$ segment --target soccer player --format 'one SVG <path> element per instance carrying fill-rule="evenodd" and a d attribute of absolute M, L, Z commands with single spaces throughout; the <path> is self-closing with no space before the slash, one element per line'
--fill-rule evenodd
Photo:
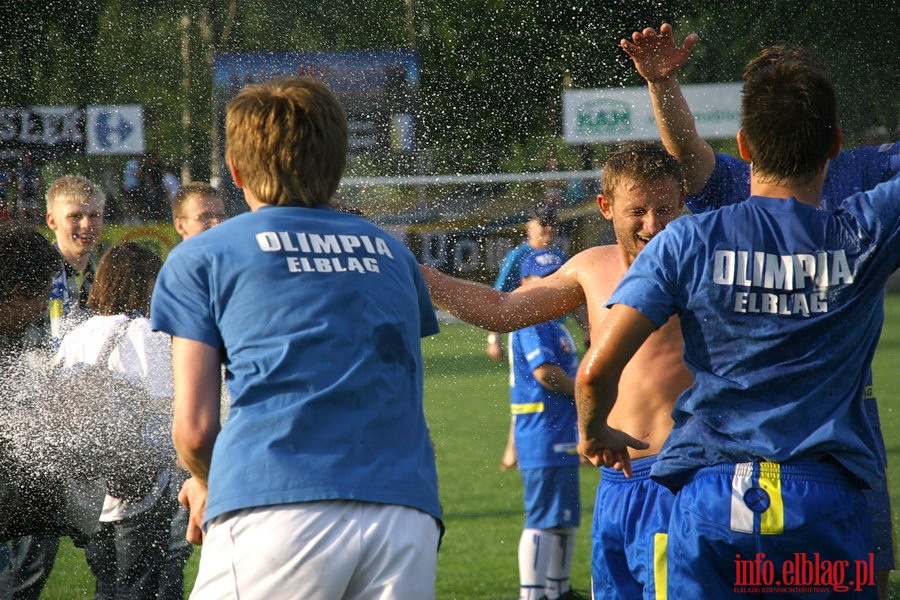
<path fill-rule="evenodd" d="M 662 24 L 658 32 L 650 27 L 632 34 L 631 39 L 621 41 L 622 48 L 633 60 L 637 71 L 646 79 L 657 123 L 664 146 L 683 164 L 688 190 L 686 204 L 691 211 L 697 213 L 743 201 L 749 196 L 750 164 L 738 158 L 715 153 L 709 144 L 698 134 L 693 117 L 677 80 L 677 74 L 685 63 L 699 38 L 696 34 L 688 35 L 680 47 L 675 43 L 671 24 Z M 870 189 L 879 183 L 887 180 L 900 170 L 900 142 L 842 151 L 830 161 L 822 188 L 820 207 L 836 208 L 841 200 L 857 192 Z M 881 596 L 886 598 L 889 573 L 895 567 L 893 530 L 890 499 L 886 476 L 879 488 L 864 491 L 872 513 L 872 527 L 875 556 L 874 560 Z M 807 50 L 777 47 L 766 49 L 745 67 L 745 77 L 759 66 L 788 57 L 817 64 L 818 58 Z M 887 459 L 876 400 L 869 372 L 869 383 L 865 390 L 864 400 L 871 425 L 875 428 L 877 447 L 885 463 Z"/>
<path fill-rule="evenodd" d="M 508 292 L 514 290 L 520 285 L 520 267 L 526 257 L 537 251 L 550 248 L 557 236 L 558 222 L 555 209 L 539 203 L 533 207 L 526 225 L 527 239 L 508 252 L 501 264 L 493 287 L 499 291 Z M 513 415 L 506 443 L 499 465 L 501 471 L 512 469 L 519 465 L 514 440 L 514 419 Z M 487 336 L 487 354 L 492 360 L 502 361 L 504 357 L 503 345 L 499 333 L 491 331 Z"/>
<path fill-rule="evenodd" d="M 408 599 L 434 597 L 437 549 L 442 528 L 434 455 L 424 416 L 421 337 L 438 332 L 437 318 L 413 254 L 399 241 L 362 218 L 328 207 L 346 164 L 348 123 L 332 91 L 310 78 L 291 77 L 245 87 L 228 105 L 226 117 L 226 158 L 233 179 L 251 210 L 175 246 L 160 272 L 150 308 L 153 326 L 172 335 L 175 392 L 173 437 L 179 456 L 194 476 L 182 487 L 181 500 L 192 510 L 188 538 L 204 544 L 193 597 Z M 220 427 L 220 372 L 224 362 L 231 401 L 227 420 Z"/>
<path fill-rule="evenodd" d="M 573 256 L 557 272 L 510 293 L 501 293 L 487 286 L 454 278 L 423 266 L 435 303 L 463 320 L 491 330 L 510 331 L 559 317 L 586 301 L 593 340 L 608 311 L 604 305 L 622 276 L 646 245 L 683 212 L 683 186 L 680 164 L 657 144 L 636 143 L 623 146 L 607 158 L 602 175 L 602 193 L 597 199 L 601 214 L 613 224 L 617 244 L 589 248 Z M 662 558 L 673 493 L 649 479 L 649 471 L 672 426 L 671 410 L 677 396 L 691 384 L 691 376 L 682 359 L 682 339 L 678 317 L 671 317 L 651 338 L 625 369 L 619 388 L 621 401 L 610 418 L 619 427 L 640 431 L 641 447 L 630 452 L 635 462 L 633 478 L 626 478 L 613 469 L 604 467 L 595 503 L 592 531 L 592 576 L 594 599 L 640 599 L 665 588 L 665 570 Z"/>
<path fill-rule="evenodd" d="M 698 599 L 731 597 L 737 585 L 735 567 L 743 558 L 763 556 L 780 575 L 785 564 L 807 555 L 853 565 L 866 560 L 872 548 L 869 512 L 861 487 L 878 487 L 885 472 L 861 398 L 883 319 L 881 288 L 900 260 L 900 178 L 844 200 L 839 211 L 818 210 L 829 159 L 838 155 L 841 139 L 834 91 L 825 73 L 805 60 L 788 58 L 760 65 L 744 81 L 739 147 L 742 158 L 752 161 L 750 200 L 673 223 L 641 252 L 609 301 L 610 313 L 578 371 L 576 386 L 581 452 L 592 461 L 632 474 L 628 447 L 643 447 L 639 440 L 609 422 L 622 369 L 650 335 L 677 313 L 681 318 L 686 363 L 691 367 L 695 381 L 674 405 L 675 425 L 651 471 L 651 476 L 677 493 L 669 525 L 667 555 L 670 593 Z M 876 585 L 856 580 L 859 597 L 876 598 Z M 845 592 L 838 581 L 829 582 L 835 596 Z M 852 352 L 835 351 L 837 341 Z"/>
<path fill-rule="evenodd" d="M 511 379 L 511 408 L 516 446 L 519 450 L 519 466 L 523 482 L 526 518 L 518 549 L 520 587 L 519 600 L 576 600 L 583 597 L 570 588 L 570 575 L 575 546 L 575 535 L 580 522 L 579 457 L 577 453 L 576 413 L 574 403 L 574 376 L 578 366 L 578 356 L 574 340 L 566 327 L 555 319 L 515 331 L 510 335 Z M 520 264 L 521 286 L 531 285 L 559 269 L 564 260 L 560 254 L 544 249 L 530 253 Z"/>

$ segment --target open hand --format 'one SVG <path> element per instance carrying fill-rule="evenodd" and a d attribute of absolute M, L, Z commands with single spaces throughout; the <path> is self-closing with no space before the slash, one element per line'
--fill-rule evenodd
<path fill-rule="evenodd" d="M 632 59 L 639 74 L 650 83 L 672 76 L 677 73 L 687 60 L 694 46 L 699 39 L 697 34 L 689 34 L 680 47 L 675 44 L 671 25 L 663 23 L 657 33 L 653 28 L 646 28 L 640 32 L 634 32 L 631 37 L 631 41 L 623 38 L 620 42 L 620 46 Z"/>

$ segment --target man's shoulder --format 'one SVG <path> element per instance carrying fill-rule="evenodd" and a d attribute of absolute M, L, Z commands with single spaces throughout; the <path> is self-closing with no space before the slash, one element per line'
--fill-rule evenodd
<path fill-rule="evenodd" d="M 582 275 L 593 277 L 602 277 L 606 272 L 624 270 L 622 262 L 622 253 L 618 246 L 614 244 L 594 246 L 581 251 L 568 260 L 564 267 L 570 269 L 577 275 Z"/>

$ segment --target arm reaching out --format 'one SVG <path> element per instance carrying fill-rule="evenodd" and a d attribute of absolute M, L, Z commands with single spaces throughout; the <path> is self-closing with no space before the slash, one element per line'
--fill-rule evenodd
<path fill-rule="evenodd" d="M 624 367 L 657 326 L 652 321 L 633 308 L 618 304 L 612 306 L 600 332 L 599 339 L 594 339 L 590 348 L 581 363 L 576 378 L 575 396 L 579 423 L 579 452 L 595 465 L 615 468 L 630 477 L 632 472 L 628 447 L 645 450 L 649 445 L 619 430 L 609 428 L 607 418 L 616 400 L 619 381 Z"/>
<path fill-rule="evenodd" d="M 632 33 L 631 40 L 626 39 L 620 40 L 620 46 L 632 59 L 638 72 L 647 82 L 655 118 L 663 145 L 683 166 L 688 194 L 696 194 L 702 191 L 715 166 L 715 153 L 709 144 L 699 136 L 692 114 L 678 83 L 677 74 L 688 58 L 699 37 L 696 33 L 688 35 L 681 46 L 675 44 L 671 24 L 662 24 L 658 32 L 651 28 Z"/>
<path fill-rule="evenodd" d="M 532 285 L 518 288 L 512 292 L 501 292 L 483 284 L 455 278 L 430 267 L 420 265 L 434 303 L 463 321 L 496 332 L 508 332 L 563 316 L 584 302 L 584 293 L 575 276 L 566 269 L 572 258 L 562 268 Z"/>

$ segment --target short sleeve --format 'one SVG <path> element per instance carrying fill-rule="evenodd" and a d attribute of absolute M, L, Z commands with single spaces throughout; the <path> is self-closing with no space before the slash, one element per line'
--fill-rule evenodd
<path fill-rule="evenodd" d="M 169 255 L 158 276 L 151 301 L 151 325 L 154 330 L 161 331 L 173 336 L 199 341 L 218 349 L 222 347 L 222 342 L 213 318 L 210 264 L 208 259 L 189 255 L 176 247 Z"/>

